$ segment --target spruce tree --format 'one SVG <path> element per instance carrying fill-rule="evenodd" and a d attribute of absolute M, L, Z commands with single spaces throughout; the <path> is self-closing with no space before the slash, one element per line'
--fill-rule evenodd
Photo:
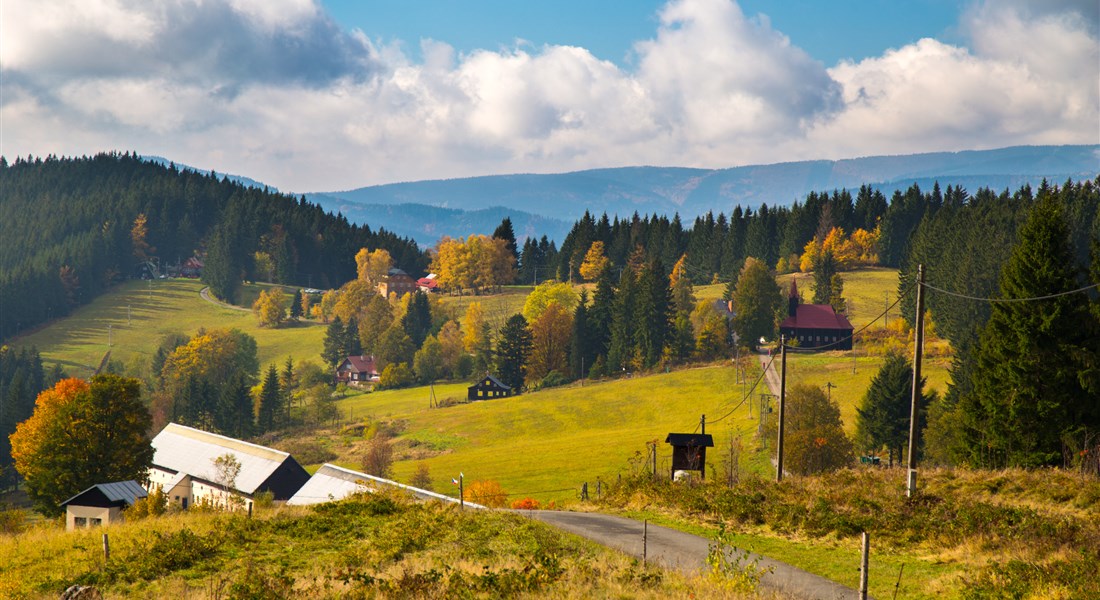
<path fill-rule="evenodd" d="M 411 340 L 415 348 L 419 349 L 431 331 L 432 325 L 432 319 L 429 301 L 427 295 L 420 291 L 416 291 L 409 302 L 407 310 L 401 321 L 402 327 Z"/>
<path fill-rule="evenodd" d="M 1043 186 L 1039 198 L 1019 232 L 1019 240 L 1001 273 L 1000 297 L 1005 300 L 1047 297 L 1040 300 L 994 302 L 991 316 L 982 333 L 976 351 L 976 367 L 970 372 L 974 392 L 960 404 L 970 433 L 970 460 L 990 466 L 1032 466 L 1061 464 L 1063 457 L 1063 442 L 1070 442 L 1084 433 L 1100 429 L 1100 406 L 1079 375 L 1096 365 L 1098 329 L 1096 319 L 1089 313 L 1089 299 L 1082 293 L 1048 297 L 1082 287 L 1061 204 L 1053 191 Z"/>
<path fill-rule="evenodd" d="M 329 324 L 325 335 L 321 357 L 329 367 L 334 368 L 345 359 L 348 355 L 345 351 L 345 328 L 339 317 L 334 317 L 333 321 Z"/>
<path fill-rule="evenodd" d="M 497 345 L 496 358 L 497 376 L 504 383 L 510 386 L 516 391 L 522 390 L 526 375 L 527 365 L 532 345 L 532 337 L 526 319 L 519 313 L 509 318 L 500 331 L 500 338 Z"/>
<path fill-rule="evenodd" d="M 571 372 L 575 378 L 583 378 L 591 369 L 595 356 L 590 338 L 588 301 L 587 290 L 581 290 L 579 303 L 574 311 L 573 320 L 573 329 L 569 351 L 569 363 Z"/>
<path fill-rule="evenodd" d="M 296 321 L 300 319 L 302 315 L 302 296 L 301 289 L 296 289 L 291 301 L 290 309 L 290 318 Z"/>
<path fill-rule="evenodd" d="M 358 321 L 356 317 L 352 316 L 349 319 L 343 333 L 343 352 L 344 356 L 354 356 L 361 355 L 363 351 L 359 334 Z M 342 356 L 339 360 L 343 360 Z"/>
<path fill-rule="evenodd" d="M 900 354 L 894 353 L 889 355 L 872 380 L 857 410 L 857 440 L 864 450 L 876 451 L 884 447 L 888 449 L 891 466 L 895 460 L 900 460 L 908 443 L 913 371 L 907 359 Z M 922 401 L 918 409 L 918 431 L 924 429 L 922 421 L 930 398 L 922 393 Z M 922 390 L 926 381 L 923 377 L 920 385 Z"/>
<path fill-rule="evenodd" d="M 261 433 L 265 433 L 275 429 L 277 417 L 280 413 L 282 396 L 276 366 L 272 363 L 269 367 L 267 374 L 261 388 L 258 421 L 258 428 Z"/>

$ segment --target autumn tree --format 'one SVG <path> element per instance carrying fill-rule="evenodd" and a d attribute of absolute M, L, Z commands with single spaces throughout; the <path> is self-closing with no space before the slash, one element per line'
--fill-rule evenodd
<path fill-rule="evenodd" d="M 274 287 L 269 290 L 265 290 L 260 292 L 259 296 L 252 306 L 252 310 L 257 317 L 261 327 L 277 327 L 282 324 L 286 317 L 286 311 L 287 297 L 279 287 Z"/>
<path fill-rule="evenodd" d="M 451 320 L 444 324 L 437 337 L 440 344 L 440 349 L 444 372 L 453 378 L 464 378 L 469 372 L 463 373 L 460 364 L 461 359 L 467 355 L 463 346 L 463 334 L 457 321 Z M 469 358 L 466 363 L 469 364 Z"/>
<path fill-rule="evenodd" d="M 145 481 L 154 452 L 146 433 L 151 429 L 151 417 L 141 400 L 138 380 L 108 374 L 94 376 L 90 383 L 77 379 L 66 379 L 40 394 L 31 417 L 19 425 L 11 436 L 12 452 L 16 468 L 26 482 L 26 489 L 37 510 L 49 516 L 61 514 L 60 502 L 97 483 L 128 480 Z"/>
<path fill-rule="evenodd" d="M 567 283 L 552 281 L 547 281 L 537 286 L 526 298 L 522 312 L 524 317 L 529 323 L 535 321 L 549 305 L 556 303 L 567 311 L 572 311 L 578 302 L 579 296 L 572 286 Z"/>
<path fill-rule="evenodd" d="M 161 384 L 154 397 L 154 421 L 158 427 L 172 421 L 207 430 L 215 428 L 220 399 L 225 386 L 232 385 L 242 377 L 251 385 L 258 371 L 257 346 L 254 338 L 236 329 L 216 329 L 201 332 L 183 345 L 175 348 L 167 357 L 161 370 Z"/>
<path fill-rule="evenodd" d="M 394 308 L 387 299 L 378 294 L 373 294 L 367 303 L 358 322 L 360 345 L 365 354 L 376 354 L 378 342 L 382 335 L 394 323 Z"/>
<path fill-rule="evenodd" d="M 364 282 L 371 288 L 376 288 L 378 284 L 384 281 L 389 271 L 393 266 L 393 260 L 389 252 L 383 248 L 370 251 L 362 247 L 355 256 L 358 280 Z"/>
<path fill-rule="evenodd" d="M 825 392 L 817 387 L 804 384 L 796 384 L 787 390 L 785 417 L 784 463 L 786 469 L 793 473 L 804 475 L 832 471 L 850 464 L 854 456 L 852 443 L 844 433 L 838 405 L 829 399 Z M 769 425 L 774 436 L 775 423 Z"/>
<path fill-rule="evenodd" d="M 738 278 L 738 282 L 733 298 L 735 318 L 734 327 L 740 340 L 753 348 L 757 347 L 759 338 L 771 338 L 775 333 L 779 311 L 783 304 L 783 298 L 778 285 L 764 263 L 752 257 L 747 258 Z"/>
<path fill-rule="evenodd" d="M 135 219 L 131 231 L 131 236 L 132 250 L 134 257 L 141 261 L 147 261 L 156 251 L 155 247 L 151 246 L 147 241 L 148 231 L 147 219 L 144 213 L 139 213 Z"/>
<path fill-rule="evenodd" d="M 535 384 L 553 370 L 563 374 L 567 373 L 567 352 L 572 331 L 572 316 L 566 309 L 556 302 L 552 302 L 530 325 L 531 339 L 531 348 L 526 378 L 528 385 Z"/>
<path fill-rule="evenodd" d="M 598 240 L 593 242 L 587 252 L 579 270 L 581 277 L 588 281 L 593 281 L 597 279 L 604 270 L 608 268 L 610 262 L 605 254 L 604 243 Z"/>

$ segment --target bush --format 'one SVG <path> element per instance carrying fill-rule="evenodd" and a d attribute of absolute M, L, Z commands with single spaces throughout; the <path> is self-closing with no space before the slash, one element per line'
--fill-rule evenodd
<path fill-rule="evenodd" d="M 293 455 L 298 462 L 303 465 L 322 464 L 336 459 L 338 455 L 330 449 L 314 439 L 298 439 L 294 440 L 289 440 L 278 444 L 278 448 Z"/>
<path fill-rule="evenodd" d="M 537 500 L 530 498 L 517 499 L 511 503 L 511 508 L 519 510 L 536 510 L 540 509 L 540 504 Z"/>
<path fill-rule="evenodd" d="M 383 389 L 397 389 L 409 386 L 413 384 L 415 380 L 414 375 L 407 363 L 400 363 L 387 365 L 380 375 L 379 386 Z"/>
<path fill-rule="evenodd" d="M 364 455 L 362 467 L 365 472 L 371 475 L 382 478 L 390 478 L 393 456 L 392 446 L 388 438 L 381 436 L 375 436 L 368 444 L 366 454 Z"/>
<path fill-rule="evenodd" d="M 492 480 L 481 480 L 472 482 L 464 488 L 464 500 L 492 508 L 502 508 L 506 505 L 507 495 L 499 483 Z"/>
<path fill-rule="evenodd" d="M 552 370 L 540 381 L 539 386 L 540 388 L 550 388 L 560 386 L 568 383 L 568 379 L 561 373 L 556 370 Z"/>
<path fill-rule="evenodd" d="M 152 491 L 150 491 L 146 497 L 138 499 L 132 506 L 125 511 L 125 517 L 129 519 L 138 519 L 155 516 L 163 515 L 168 509 L 168 496 L 160 485 L 156 485 Z"/>
<path fill-rule="evenodd" d="M 410 481 L 410 485 L 422 489 L 432 491 L 432 480 L 429 469 L 426 463 L 422 462 L 419 462 L 413 475 Z"/>

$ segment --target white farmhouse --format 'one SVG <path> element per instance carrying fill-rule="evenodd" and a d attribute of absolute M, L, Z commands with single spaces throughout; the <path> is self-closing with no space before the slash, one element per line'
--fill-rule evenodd
<path fill-rule="evenodd" d="M 229 491 L 225 489 L 215 467 L 215 460 L 230 453 L 240 465 L 232 493 L 242 499 L 244 508 L 249 508 L 256 494 L 271 491 L 276 502 L 287 501 L 311 477 L 289 453 L 172 423 L 165 427 L 152 441 L 154 451 L 153 464 L 149 471 L 149 489 L 159 486 L 166 494 L 170 502 L 186 508 L 198 502 L 206 501 L 215 505 L 225 504 Z"/>

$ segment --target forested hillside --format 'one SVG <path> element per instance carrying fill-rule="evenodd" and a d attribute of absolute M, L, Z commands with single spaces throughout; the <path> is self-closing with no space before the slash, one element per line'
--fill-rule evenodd
<path fill-rule="evenodd" d="M 64 314 L 87 302 L 115 283 L 145 273 L 143 265 L 155 265 L 160 271 L 196 255 L 207 262 L 204 277 L 219 296 L 232 298 L 240 281 L 257 277 L 257 262 L 270 265 L 270 275 L 276 282 L 323 287 L 335 286 L 356 276 L 355 252 L 362 247 L 388 249 L 396 265 L 414 274 L 425 270 L 428 258 L 412 241 L 365 225 L 356 225 L 302 199 L 245 186 L 217 176 L 153 163 L 128 152 L 77 158 L 19 158 L 12 164 L 0 159 L 0 339 Z"/>

